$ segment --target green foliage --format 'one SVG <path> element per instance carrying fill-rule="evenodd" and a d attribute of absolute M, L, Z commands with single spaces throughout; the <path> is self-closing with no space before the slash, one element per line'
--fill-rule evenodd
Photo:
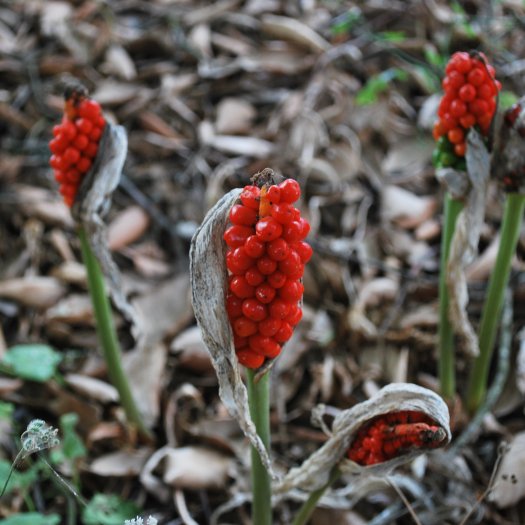
<path fill-rule="evenodd" d="M 408 74 L 400 68 L 390 68 L 368 79 L 367 83 L 365 85 L 356 95 L 356 104 L 360 106 L 372 104 L 376 102 L 380 94 L 388 89 L 390 83 L 394 80 L 399 80 L 403 81 L 408 78 Z"/>
<path fill-rule="evenodd" d="M 14 405 L 6 402 L 0 401 L 0 420 L 9 421 L 11 421 L 14 410 Z"/>
<path fill-rule="evenodd" d="M 61 447 L 54 450 L 51 455 L 52 461 L 55 463 L 59 463 L 67 459 L 71 461 L 87 456 L 87 450 L 81 438 L 75 429 L 79 419 L 79 416 L 75 413 L 69 413 L 61 416 L 59 422 L 61 433 Z"/>
<path fill-rule="evenodd" d="M 498 103 L 501 110 L 506 110 L 510 108 L 514 104 L 518 101 L 518 97 L 514 93 L 510 91 L 500 91 L 498 99 Z"/>
<path fill-rule="evenodd" d="M 121 500 L 117 495 L 112 495 L 96 494 L 84 510 L 82 516 L 82 522 L 86 525 L 122 525 L 126 519 L 131 519 L 138 514 L 140 509 L 132 502 Z"/>
<path fill-rule="evenodd" d="M 28 489 L 37 479 L 39 471 L 39 467 L 35 465 L 24 472 L 13 470 L 9 483 L 6 488 L 5 495 L 16 489 Z M 5 484 L 10 472 L 12 464 L 6 460 L 0 460 L 0 491 Z"/>
<path fill-rule="evenodd" d="M 406 41 L 406 36 L 404 31 L 386 31 L 378 33 L 378 38 L 383 41 L 393 43 L 400 43 Z"/>
<path fill-rule="evenodd" d="M 2 520 L 2 525 L 58 525 L 61 521 L 60 517 L 56 514 L 44 515 L 34 512 L 26 513 L 13 515 L 7 518 Z"/>
<path fill-rule="evenodd" d="M 362 20 L 362 15 L 361 11 L 357 8 L 352 8 L 342 15 L 337 17 L 332 25 L 330 29 L 332 35 L 337 36 L 345 35 L 350 33 Z"/>
<path fill-rule="evenodd" d="M 3 359 L 2 363 L 10 368 L 13 374 L 21 378 L 40 382 L 44 382 L 53 377 L 62 358 L 60 354 L 54 350 L 50 346 L 39 344 L 29 344 L 25 345 L 17 345 L 10 348 Z"/>

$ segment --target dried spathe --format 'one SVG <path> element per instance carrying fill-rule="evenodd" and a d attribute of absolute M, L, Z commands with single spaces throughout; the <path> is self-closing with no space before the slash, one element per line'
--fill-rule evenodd
<path fill-rule="evenodd" d="M 395 383 L 385 387 L 370 399 L 338 414 L 334 420 L 331 435 L 325 444 L 304 461 L 302 465 L 291 470 L 277 487 L 277 492 L 285 492 L 293 488 L 301 488 L 305 490 L 316 490 L 326 485 L 333 469 L 337 467 L 344 473 L 367 475 L 385 475 L 394 468 L 433 448 L 446 445 L 451 439 L 448 408 L 440 396 L 433 392 L 417 385 L 404 383 Z M 419 426 L 403 428 L 401 432 L 405 437 L 392 442 L 398 446 L 386 455 L 383 449 L 383 461 L 362 465 L 347 458 L 352 451 L 355 440 L 363 442 L 362 437 L 380 418 L 399 418 L 399 413 L 417 412 L 419 420 L 413 423 L 425 423 L 428 427 Z M 395 428 L 385 432 L 396 434 Z"/>

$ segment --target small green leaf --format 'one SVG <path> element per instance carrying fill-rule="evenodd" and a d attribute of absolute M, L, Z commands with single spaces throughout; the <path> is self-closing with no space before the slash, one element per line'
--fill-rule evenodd
<path fill-rule="evenodd" d="M 63 357 L 48 345 L 34 344 L 18 345 L 11 348 L 7 351 L 2 362 L 10 367 L 15 375 L 21 378 L 41 382 L 45 382 L 54 376 L 58 365 Z"/>
<path fill-rule="evenodd" d="M 0 401 L 0 419 L 2 420 L 11 421 L 14 410 L 14 406 L 13 404 L 2 401 Z"/>
<path fill-rule="evenodd" d="M 405 31 L 386 31 L 378 33 L 380 39 L 387 42 L 394 43 L 400 43 L 405 41 L 406 40 L 406 36 L 404 32 Z"/>
<path fill-rule="evenodd" d="M 38 476 L 38 466 L 35 465 L 24 472 L 22 472 L 15 470 L 12 472 L 11 477 L 5 491 L 5 495 L 16 489 L 27 489 L 35 482 Z M 0 491 L 2 490 L 9 475 L 11 468 L 11 462 L 4 460 L 0 460 Z"/>
<path fill-rule="evenodd" d="M 140 509 L 133 502 L 125 501 L 114 495 L 96 494 L 85 508 L 82 515 L 82 520 L 85 525 L 122 525 L 126 519 L 131 519 L 137 515 Z"/>
<path fill-rule="evenodd" d="M 87 451 L 81 438 L 78 434 L 75 429 L 76 424 L 78 423 L 79 417 L 76 413 L 69 413 L 61 416 L 60 419 L 60 426 L 62 438 L 61 441 L 61 450 L 56 450 L 58 454 L 69 460 L 73 460 L 87 456 Z"/>
<path fill-rule="evenodd" d="M 500 108 L 503 110 L 509 109 L 510 107 L 518 101 L 518 98 L 513 92 L 509 91 L 501 91 L 499 94 L 498 101 Z"/>
<path fill-rule="evenodd" d="M 43 515 L 39 513 L 34 512 L 30 513 L 25 513 L 13 515 L 3 520 L 2 521 L 2 525 L 58 525 L 61 521 L 59 516 L 57 514 Z"/>
<path fill-rule="evenodd" d="M 389 85 L 392 80 L 396 79 L 405 81 L 408 77 L 408 74 L 403 70 L 396 68 L 390 68 L 377 75 L 370 77 L 364 87 L 356 94 L 356 104 L 361 106 L 375 103 L 377 101 L 379 94 L 387 90 Z"/>

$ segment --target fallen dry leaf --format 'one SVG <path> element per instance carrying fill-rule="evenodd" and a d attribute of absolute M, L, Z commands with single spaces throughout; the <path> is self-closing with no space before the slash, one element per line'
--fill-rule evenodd
<path fill-rule="evenodd" d="M 141 448 L 141 449 L 125 451 L 127 450 L 114 452 L 97 458 L 90 464 L 88 468 L 91 473 L 101 476 L 105 476 L 124 477 L 135 476 L 139 474 L 148 457 L 152 451 L 148 448 Z"/>
<path fill-rule="evenodd" d="M 66 289 L 60 281 L 53 277 L 28 276 L 24 278 L 17 278 L 0 281 L 0 297 L 15 301 L 25 306 L 40 309 L 45 309 L 55 304 L 59 299 L 65 295 Z"/>
<path fill-rule="evenodd" d="M 130 206 L 119 213 L 111 222 L 108 226 L 108 244 L 110 249 L 117 251 L 130 244 L 138 240 L 148 229 L 150 222 L 148 214 L 139 206 Z"/>

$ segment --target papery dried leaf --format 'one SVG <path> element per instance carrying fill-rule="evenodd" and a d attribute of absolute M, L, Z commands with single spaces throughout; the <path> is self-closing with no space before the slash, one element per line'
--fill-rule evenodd
<path fill-rule="evenodd" d="M 11 279 L 0 281 L 0 297 L 16 301 L 25 306 L 40 309 L 44 309 L 52 306 L 66 293 L 66 289 L 58 279 L 52 277 L 48 277 L 28 276 L 29 277 Z"/>
<path fill-rule="evenodd" d="M 111 297 L 119 311 L 132 323 L 135 337 L 139 338 L 140 330 L 135 311 L 123 292 L 122 279 L 118 268 L 112 258 L 109 249 L 107 239 L 107 230 L 103 217 L 111 204 L 111 195 L 119 183 L 127 152 L 127 136 L 123 127 L 114 125 L 108 122 L 105 127 L 98 153 L 93 166 L 83 179 L 72 209 L 73 216 L 84 229 L 90 246 L 99 263 L 106 280 Z"/>
<path fill-rule="evenodd" d="M 471 130 L 468 135 L 468 143 L 466 155 L 468 174 L 471 184 L 471 189 L 466 200 L 465 206 L 458 217 L 453 238 L 451 243 L 447 268 L 447 284 L 449 291 L 449 318 L 455 331 L 465 341 L 467 353 L 473 357 L 479 354 L 479 344 L 477 336 L 468 318 L 467 310 L 468 294 L 466 268 L 472 261 L 477 253 L 477 249 L 479 238 L 484 221 L 486 191 L 490 173 L 490 157 L 481 137 L 475 130 Z"/>
<path fill-rule="evenodd" d="M 228 279 L 226 264 L 226 246 L 223 237 L 228 221 L 229 211 L 241 193 L 241 189 L 235 189 L 226 194 L 207 214 L 192 240 L 190 251 L 190 272 L 193 306 L 196 319 L 201 329 L 204 342 L 211 356 L 218 377 L 220 397 L 232 417 L 238 421 L 241 428 L 253 446 L 257 450 L 266 469 L 275 478 L 268 453 L 257 433 L 249 411 L 247 390 L 240 376 L 239 364 L 234 350 L 233 335 L 225 307 L 226 290 Z"/>
<path fill-rule="evenodd" d="M 345 473 L 356 475 L 385 475 L 394 468 L 409 461 L 427 450 L 423 449 L 411 450 L 405 454 L 375 465 L 361 466 L 346 458 L 347 453 L 359 430 L 377 416 L 403 411 L 417 411 L 430 417 L 446 434 L 445 444 L 450 441 L 449 414 L 446 404 L 436 393 L 417 385 L 405 383 L 394 383 L 385 387 L 370 399 L 340 413 L 335 417 L 330 438 L 322 447 L 305 460 L 301 466 L 291 469 L 276 489 L 279 493 L 295 488 L 301 488 L 307 490 L 317 490 L 326 484 L 333 468 L 337 466 Z"/>

